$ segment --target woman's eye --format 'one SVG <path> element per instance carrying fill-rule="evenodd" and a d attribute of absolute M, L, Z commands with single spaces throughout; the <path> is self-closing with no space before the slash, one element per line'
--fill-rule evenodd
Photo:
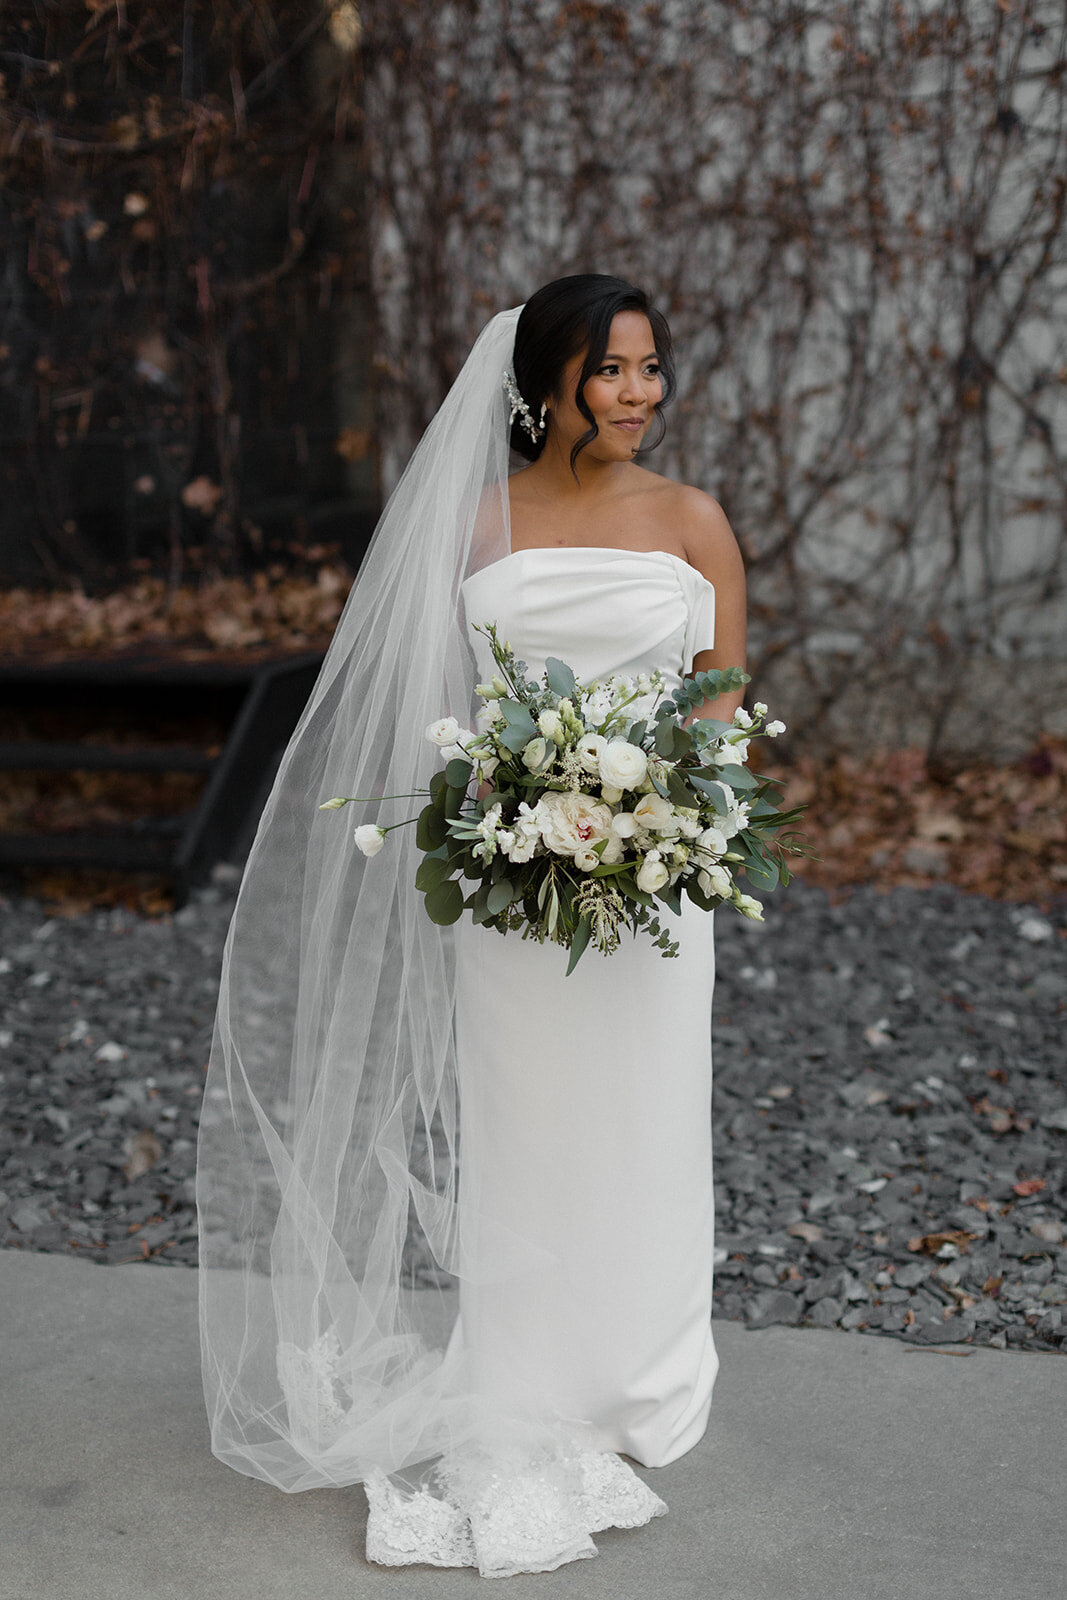
<path fill-rule="evenodd" d="M 618 368 L 617 364 L 608 364 L 598 369 L 598 375 L 609 376 L 615 376 L 618 372 Z"/>
<path fill-rule="evenodd" d="M 659 376 L 661 370 L 659 366 L 654 364 L 646 368 L 646 373 L 651 377 Z"/>

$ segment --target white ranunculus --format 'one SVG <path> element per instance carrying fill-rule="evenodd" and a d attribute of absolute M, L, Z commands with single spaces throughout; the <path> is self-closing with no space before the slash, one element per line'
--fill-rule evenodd
<path fill-rule="evenodd" d="M 706 895 L 728 898 L 732 891 L 732 881 L 726 869 L 717 864 L 713 865 L 699 872 L 697 881 L 699 886 Z"/>
<path fill-rule="evenodd" d="M 426 737 L 441 749 L 455 743 L 460 733 L 460 725 L 455 717 L 450 716 L 431 723 L 426 730 Z"/>
<path fill-rule="evenodd" d="M 734 907 L 743 915 L 751 920 L 760 921 L 764 920 L 763 915 L 763 908 L 760 902 L 753 897 L 740 893 L 733 901 Z"/>
<path fill-rule="evenodd" d="M 648 759 L 644 750 L 624 739 L 617 738 L 608 741 L 599 758 L 599 772 L 603 785 L 623 790 L 635 788 L 644 780 L 648 767 Z"/>
<path fill-rule="evenodd" d="M 575 857 L 579 851 L 586 851 L 609 836 L 613 816 L 608 806 L 581 793 L 550 791 L 542 795 L 535 809 L 541 836 L 547 848 L 555 853 Z"/>
<path fill-rule="evenodd" d="M 674 811 L 668 800 L 654 791 L 640 799 L 634 809 L 633 816 L 640 826 L 658 832 L 675 827 Z"/>
<path fill-rule="evenodd" d="M 640 825 L 631 812 L 620 812 L 612 819 L 611 830 L 621 839 L 631 838 L 638 830 Z"/>
<path fill-rule="evenodd" d="M 727 838 L 718 827 L 712 826 L 703 830 L 699 835 L 697 841 L 701 848 L 713 856 L 718 857 L 722 856 L 727 850 Z"/>
<path fill-rule="evenodd" d="M 578 740 L 576 747 L 583 769 L 591 775 L 597 775 L 599 771 L 599 762 L 600 754 L 606 746 L 607 740 L 601 735 L 597 733 L 587 733 Z"/>
<path fill-rule="evenodd" d="M 548 748 L 546 740 L 542 737 L 536 737 L 523 748 L 522 757 L 524 765 L 532 772 L 537 772 L 545 765 Z"/>
<path fill-rule="evenodd" d="M 638 888 L 647 893 L 654 893 L 665 885 L 668 881 L 670 874 L 666 866 L 659 860 L 648 856 L 644 860 L 636 875 L 636 881 Z"/>
<path fill-rule="evenodd" d="M 575 853 L 574 860 L 576 865 L 581 871 L 590 872 L 599 865 L 601 859 L 595 852 L 583 849 Z"/>
<path fill-rule="evenodd" d="M 377 824 L 363 824 L 354 829 L 354 840 L 356 845 L 365 856 L 371 857 L 377 854 L 383 847 L 386 836 L 386 830 Z"/>

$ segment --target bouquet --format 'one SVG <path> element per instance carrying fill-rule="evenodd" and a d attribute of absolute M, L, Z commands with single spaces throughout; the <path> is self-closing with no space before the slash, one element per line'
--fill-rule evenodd
<path fill-rule="evenodd" d="M 475 690 L 482 702 L 473 731 L 447 716 L 426 729 L 444 764 L 429 781 L 427 803 L 417 818 L 417 846 L 424 853 L 414 879 L 433 922 L 452 925 L 467 910 L 476 924 L 568 947 L 568 975 L 590 944 L 607 956 L 618 949 L 623 928 L 646 933 L 665 957 L 677 955 L 678 945 L 658 917 L 660 905 L 679 913 L 685 898 L 704 911 L 726 903 L 755 921 L 763 919 L 760 901 L 740 889 L 737 876 L 766 891 L 790 880 L 783 854 L 801 852 L 787 833 L 773 843 L 771 835 L 792 827 L 803 807 L 782 813 L 775 804 L 775 780 L 758 777 L 745 766 L 750 738 L 783 733 L 784 723 L 767 720 L 767 706 L 737 710 L 731 724 L 709 718 L 682 725 L 695 706 L 750 681 L 739 667 L 695 674 L 666 696 L 661 672 L 581 683 L 565 662 L 549 657 L 541 682 L 533 682 L 492 623 L 476 626 L 487 638 L 499 673 Z M 391 829 L 372 823 L 355 828 L 355 842 L 368 856 L 378 853 Z M 335 797 L 319 809 L 338 809 L 358 797 Z"/>

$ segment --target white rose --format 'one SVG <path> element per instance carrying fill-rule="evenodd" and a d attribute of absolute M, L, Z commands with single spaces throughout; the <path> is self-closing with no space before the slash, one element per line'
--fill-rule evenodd
<path fill-rule="evenodd" d="M 697 841 L 701 848 L 716 857 L 722 856 L 727 850 L 727 838 L 718 827 L 712 826 L 703 830 L 699 835 Z"/>
<path fill-rule="evenodd" d="M 586 850 L 576 851 L 574 858 L 576 866 L 582 871 L 590 872 L 600 864 L 601 858 L 594 852 Z"/>
<path fill-rule="evenodd" d="M 650 856 L 645 858 L 637 873 L 636 880 L 638 888 L 648 893 L 654 893 L 665 885 L 668 881 L 670 874 L 666 866 L 660 860 L 653 860 Z"/>
<path fill-rule="evenodd" d="M 599 771 L 599 758 L 607 743 L 606 739 L 598 733 L 586 733 L 578 742 L 576 747 L 583 769 L 591 775 L 597 775 Z"/>
<path fill-rule="evenodd" d="M 644 750 L 624 739 L 617 738 L 608 741 L 599 758 L 599 772 L 603 785 L 623 790 L 635 788 L 643 781 L 647 773 L 648 761 Z"/>
<path fill-rule="evenodd" d="M 446 763 L 454 758 L 470 759 L 467 751 L 461 743 L 453 743 L 440 748 L 440 756 Z M 470 738 L 474 736 L 468 730 L 460 730 L 461 737 Z"/>
<path fill-rule="evenodd" d="M 760 902 L 753 897 L 740 893 L 733 901 L 735 908 L 743 915 L 752 920 L 763 921 L 763 908 Z"/>
<path fill-rule="evenodd" d="M 537 772 L 545 765 L 548 748 L 546 741 L 543 737 L 537 737 L 529 742 L 522 751 L 523 764 L 532 772 Z"/>
<path fill-rule="evenodd" d="M 622 839 L 630 838 L 638 831 L 640 824 L 632 814 L 627 812 L 621 812 L 614 816 L 611 825 L 612 832 Z"/>
<path fill-rule="evenodd" d="M 732 890 L 732 882 L 729 874 L 724 868 L 718 865 L 713 865 L 699 872 L 697 882 L 703 893 L 709 896 L 719 896 L 728 899 Z"/>
<path fill-rule="evenodd" d="M 430 724 L 426 730 L 426 737 L 441 749 L 455 743 L 460 733 L 460 726 L 456 718 L 449 716 Z"/>
<path fill-rule="evenodd" d="M 356 827 L 354 831 L 354 840 L 356 845 L 365 856 L 371 857 L 377 854 L 383 847 L 386 835 L 385 829 L 375 824 L 365 824 Z"/>
<path fill-rule="evenodd" d="M 609 807 L 580 793 L 550 791 L 542 796 L 535 809 L 541 836 L 546 846 L 556 854 L 576 856 L 579 851 L 586 851 L 609 835 L 612 819 Z"/>
<path fill-rule="evenodd" d="M 657 831 L 673 828 L 675 822 L 673 809 L 668 801 L 655 791 L 642 797 L 634 808 L 633 817 L 640 826 Z"/>

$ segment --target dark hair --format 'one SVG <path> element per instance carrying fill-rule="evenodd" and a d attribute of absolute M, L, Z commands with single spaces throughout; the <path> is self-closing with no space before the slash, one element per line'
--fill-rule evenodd
<path fill-rule="evenodd" d="M 586 351 L 576 390 L 576 405 L 591 426 L 573 445 L 570 457 L 572 472 L 579 453 L 597 437 L 599 429 L 584 399 L 584 386 L 603 363 L 613 319 L 620 312 L 637 311 L 649 318 L 660 366 L 664 394 L 655 407 L 660 430 L 651 444 L 644 446 L 639 455 L 658 446 L 667 430 L 660 410 L 674 396 L 675 380 L 671 335 L 664 315 L 653 307 L 646 292 L 617 277 L 601 274 L 579 274 L 560 278 L 538 289 L 526 302 L 517 322 L 514 351 L 514 381 L 536 420 L 543 403 L 560 393 L 565 365 L 582 351 Z M 544 450 L 544 436 L 534 441 L 517 417 L 511 428 L 511 447 L 528 460 L 536 460 Z"/>

